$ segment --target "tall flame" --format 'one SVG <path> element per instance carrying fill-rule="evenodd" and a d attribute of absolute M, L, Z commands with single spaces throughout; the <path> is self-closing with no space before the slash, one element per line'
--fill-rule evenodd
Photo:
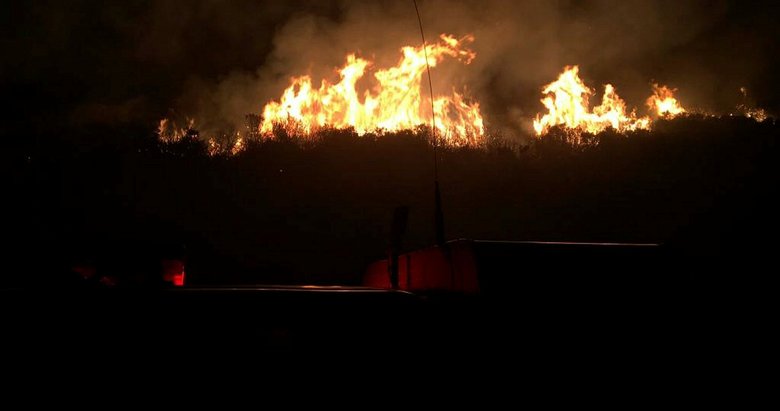
<path fill-rule="evenodd" d="M 538 115 L 533 123 L 534 129 L 538 135 L 546 134 L 553 126 L 562 125 L 567 128 L 592 133 L 598 133 L 610 127 L 620 132 L 650 128 L 650 117 L 637 117 L 635 110 L 627 112 L 625 102 L 617 94 L 614 87 L 610 84 L 605 85 L 605 89 L 599 106 L 594 107 L 592 112 L 589 108 L 589 97 L 595 92 L 585 85 L 578 75 L 579 70 L 578 66 L 567 66 L 559 76 L 557 80 L 543 87 L 542 93 L 547 96 L 541 101 L 549 112 L 542 116 Z"/>
<path fill-rule="evenodd" d="M 264 106 L 259 131 L 264 137 L 272 137 L 274 125 L 296 128 L 306 137 L 322 128 L 329 127 L 341 129 L 352 128 L 360 135 L 379 130 L 390 132 L 414 128 L 420 125 L 431 124 L 431 105 L 429 100 L 421 94 L 421 80 L 426 68 L 425 51 L 422 46 L 416 47 L 407 46 L 401 49 L 402 56 L 397 65 L 374 73 L 375 86 L 360 95 L 355 84 L 363 77 L 371 62 L 351 54 L 347 56 L 345 65 L 339 70 L 340 81 L 334 84 L 323 79 L 319 87 L 314 87 L 310 76 L 294 77 L 278 102 L 273 100 Z M 438 96 L 434 98 L 435 124 L 436 130 L 443 142 L 457 146 L 480 144 L 484 135 L 484 124 L 478 103 L 469 103 L 459 94 L 453 91 L 451 95 Z M 469 35 L 459 39 L 442 33 L 439 43 L 427 45 L 430 66 L 434 67 L 446 57 L 453 57 L 468 65 L 476 57 L 475 53 L 464 46 L 474 41 L 474 37 Z"/>
<path fill-rule="evenodd" d="M 677 89 L 671 89 L 665 86 L 659 86 L 658 84 L 652 83 L 653 95 L 647 99 L 646 103 L 650 110 L 652 111 L 660 117 L 664 117 L 671 118 L 686 112 L 686 111 L 674 97 L 674 93 Z"/>

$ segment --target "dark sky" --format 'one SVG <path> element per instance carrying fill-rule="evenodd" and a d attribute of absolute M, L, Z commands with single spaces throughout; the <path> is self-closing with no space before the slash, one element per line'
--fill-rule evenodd
<path fill-rule="evenodd" d="M 248 111 L 258 111 L 266 100 L 277 97 L 289 76 L 304 73 L 328 75 L 350 51 L 394 63 L 399 46 L 419 41 L 412 1 L 331 1 L 166 0 L 74 1 L 10 1 L 0 6 L 3 31 L 0 77 L 7 110 L 2 132 L 16 132 L 20 129 L 46 131 L 95 125 L 151 124 L 174 108 L 215 122 L 236 120 Z M 780 103 L 776 76 L 779 71 L 777 5 L 724 0 L 702 1 L 473 1 L 420 0 L 420 7 L 429 37 L 444 31 L 458 35 L 475 33 L 476 61 L 457 75 L 440 74 L 439 82 L 449 82 L 452 77 L 482 102 L 488 121 L 503 126 L 518 126 L 537 111 L 539 87 L 552 80 L 565 64 L 580 64 L 583 77 L 594 88 L 611 81 L 630 105 L 640 105 L 653 80 L 676 87 L 686 104 L 723 112 L 739 103 L 739 87 L 746 86 L 754 102 L 776 113 Z"/>

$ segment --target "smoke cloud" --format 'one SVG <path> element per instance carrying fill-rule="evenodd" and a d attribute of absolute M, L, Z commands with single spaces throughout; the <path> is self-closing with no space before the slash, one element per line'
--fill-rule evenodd
<path fill-rule="evenodd" d="M 28 103 L 38 111 L 43 98 L 52 109 L 81 124 L 103 111 L 137 120 L 174 115 L 195 117 L 204 129 L 241 128 L 247 113 L 259 113 L 266 102 L 279 97 L 291 77 L 309 73 L 317 84 L 323 77 L 334 81 L 346 54 L 355 52 L 381 68 L 396 64 L 401 46 L 421 44 L 412 1 L 262 1 L 170 0 L 103 3 L 76 1 L 66 7 L 56 2 L 10 7 L 6 27 L 11 31 L 3 44 L 5 85 L 18 92 L 28 86 L 37 91 Z M 529 132 L 530 120 L 540 109 L 540 87 L 553 80 L 565 65 L 579 65 L 585 82 L 597 91 L 610 82 L 628 103 L 643 111 L 651 80 L 679 89 L 677 96 L 686 105 L 725 113 L 743 101 L 739 88 L 745 86 L 752 100 L 774 112 L 780 104 L 773 75 L 780 66 L 776 53 L 779 30 L 772 18 L 778 7 L 772 2 L 747 8 L 734 0 L 587 1 L 419 0 L 427 40 L 434 41 L 440 32 L 461 36 L 472 32 L 477 40 L 471 46 L 478 56 L 468 67 L 455 62 L 443 64 L 433 72 L 434 88 L 441 93 L 465 89 L 470 97 L 480 102 L 490 128 L 522 135 Z M 371 75 L 362 80 L 368 88 Z"/>

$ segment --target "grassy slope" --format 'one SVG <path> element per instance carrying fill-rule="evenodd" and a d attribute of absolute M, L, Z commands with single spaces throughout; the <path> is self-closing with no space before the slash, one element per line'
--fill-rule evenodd
<path fill-rule="evenodd" d="M 78 260 L 89 259 L 105 265 L 141 265 L 164 254 L 186 254 L 192 280 L 204 282 L 356 282 L 365 264 L 383 255 L 394 206 L 407 204 L 411 210 L 405 246 L 413 249 L 433 242 L 433 152 L 421 134 L 409 133 L 360 138 L 348 132 L 326 131 L 315 145 L 285 140 L 254 143 L 239 155 L 209 157 L 199 140 L 163 145 L 137 131 L 100 130 L 76 137 L 44 136 L 11 151 L 9 237 L 13 239 L 5 283 L 12 283 L 39 272 L 55 272 Z M 737 118 L 687 118 L 658 123 L 653 133 L 638 133 L 627 137 L 606 133 L 593 137 L 601 143 L 592 148 L 572 148 L 553 136 L 519 150 L 493 143 L 478 149 L 442 149 L 440 168 L 447 238 L 526 240 L 639 241 L 665 242 L 682 248 L 697 261 L 714 261 L 729 254 L 733 263 L 756 262 L 774 245 L 773 235 L 777 230 L 778 134 L 780 126 Z"/>

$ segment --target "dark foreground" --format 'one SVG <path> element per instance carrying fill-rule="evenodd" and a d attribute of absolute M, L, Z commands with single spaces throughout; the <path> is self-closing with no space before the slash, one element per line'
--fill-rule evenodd
<path fill-rule="evenodd" d="M 148 290 L 134 289 L 60 290 L 4 290 L 1 297 L 5 370 L 33 378 L 74 378 L 77 372 L 97 373 L 95 378 L 133 375 L 132 379 L 215 379 L 215 367 L 228 378 L 244 374 L 248 378 L 276 376 L 279 372 L 330 375 L 358 366 L 363 377 L 402 375 L 410 381 L 456 377 L 463 384 L 482 383 L 494 379 L 523 381 L 522 389 L 545 389 L 556 395 L 588 392 L 590 396 L 625 394 L 664 396 L 700 385 L 713 387 L 761 386 L 755 370 L 765 363 L 772 333 L 768 303 L 748 296 L 737 289 L 693 288 L 690 282 L 673 292 L 635 290 L 632 294 L 614 294 L 619 290 L 582 288 L 473 297 L 446 295 L 421 296 L 407 293 L 359 288 L 257 287 Z"/>

